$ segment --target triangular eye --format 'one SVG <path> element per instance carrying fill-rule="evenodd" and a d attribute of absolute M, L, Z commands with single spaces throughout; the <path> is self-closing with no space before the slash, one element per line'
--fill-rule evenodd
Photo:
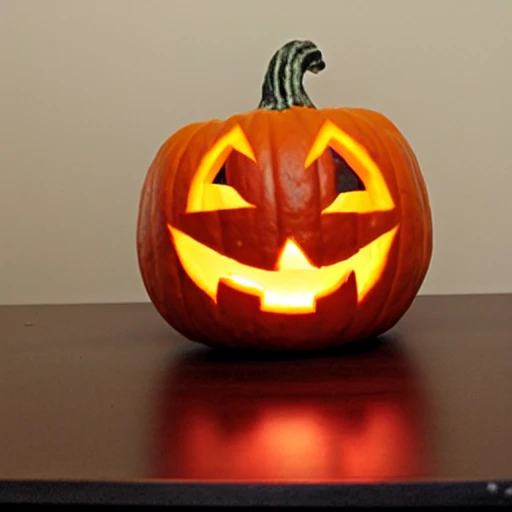
<path fill-rule="evenodd" d="M 187 213 L 225 209 L 253 207 L 238 194 L 235 189 L 229 186 L 225 181 L 226 172 L 219 169 L 221 162 L 225 163 L 230 154 L 234 151 L 240 153 L 253 162 L 257 162 L 253 151 L 241 127 L 237 125 L 221 137 L 215 143 L 203 156 L 200 161 L 189 188 L 186 210 Z M 217 184 L 225 185 L 218 188 Z"/>
<path fill-rule="evenodd" d="M 224 164 L 216 175 L 213 181 L 213 184 L 220 185 L 227 185 L 226 169 Z"/>
<path fill-rule="evenodd" d="M 366 189 L 362 181 L 356 173 L 342 157 L 335 151 L 331 148 L 329 148 L 332 156 L 335 170 L 335 176 L 336 190 L 338 194 L 346 192 L 357 191 L 364 191 Z"/>

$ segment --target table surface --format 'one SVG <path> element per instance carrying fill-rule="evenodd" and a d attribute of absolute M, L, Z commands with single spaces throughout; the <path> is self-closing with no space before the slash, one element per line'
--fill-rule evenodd
<path fill-rule="evenodd" d="M 165 323 L 150 304 L 116 304 L 0 307 L 0 502 L 28 501 L 106 503 L 132 502 L 184 504 L 287 503 L 297 500 L 304 504 L 350 503 L 376 500 L 388 504 L 420 499 L 430 503 L 460 502 L 495 503 L 512 498 L 512 294 L 495 295 L 420 296 L 400 322 L 382 338 L 311 356 L 273 358 L 212 350 L 182 338 Z M 357 496 L 352 489 L 366 489 Z"/>

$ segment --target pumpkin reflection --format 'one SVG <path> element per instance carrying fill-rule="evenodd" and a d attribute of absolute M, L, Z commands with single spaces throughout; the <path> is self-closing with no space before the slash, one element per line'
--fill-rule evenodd
<path fill-rule="evenodd" d="M 395 480 L 421 477 L 425 471 L 425 461 L 422 456 L 423 409 L 417 378 L 404 354 L 390 345 L 378 344 L 369 351 L 345 354 L 341 357 L 331 355 L 305 360 L 267 360 L 227 355 L 214 351 L 199 352 L 184 358 L 169 373 L 163 398 L 163 419 L 159 439 L 156 478 L 163 478 L 226 481 L 274 481 Z"/>

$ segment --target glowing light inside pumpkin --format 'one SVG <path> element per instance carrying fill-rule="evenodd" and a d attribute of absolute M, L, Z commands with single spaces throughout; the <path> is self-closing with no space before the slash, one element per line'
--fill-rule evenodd
<path fill-rule="evenodd" d="M 285 244 L 273 271 L 263 270 L 246 265 L 218 253 L 179 230 L 168 225 L 181 265 L 196 285 L 216 302 L 218 283 L 223 282 L 235 289 L 260 297 L 260 309 L 264 311 L 291 314 L 315 313 L 317 299 L 330 294 L 339 288 L 354 271 L 358 292 L 358 301 L 362 301 L 378 280 L 386 266 L 387 258 L 398 228 L 394 228 L 362 248 L 354 255 L 348 259 L 328 266 L 318 268 L 312 265 L 298 246 L 290 238 Z"/>
<path fill-rule="evenodd" d="M 305 161 L 305 167 L 307 168 L 324 153 L 327 147 L 331 147 L 341 155 L 364 183 L 366 190 L 339 194 L 336 198 L 322 213 L 341 212 L 350 212 L 363 213 L 392 210 L 395 206 L 380 170 L 369 154 L 365 147 L 360 144 L 350 136 L 330 121 L 326 121 L 321 128 Z"/>
<path fill-rule="evenodd" d="M 194 176 L 191 184 L 186 209 L 187 213 L 201 211 L 216 211 L 226 209 L 231 209 L 255 207 L 242 198 L 234 188 L 227 185 L 216 185 L 212 183 L 216 175 L 226 161 L 230 153 L 234 149 L 252 160 L 256 161 L 253 151 L 241 128 L 237 125 L 218 140 L 216 144 L 204 155 Z"/>
<path fill-rule="evenodd" d="M 389 251 L 398 228 L 396 227 L 361 249 L 349 259 L 332 265 L 319 268 L 312 265 L 300 248 L 291 238 L 286 241 L 273 271 L 254 268 L 220 254 L 169 225 L 169 229 L 182 266 L 195 284 L 216 302 L 218 286 L 221 282 L 235 289 L 259 297 L 261 311 L 294 314 L 315 312 L 317 299 L 330 294 L 342 286 L 354 271 L 356 281 L 360 303 L 376 283 L 385 268 Z M 380 170 L 366 149 L 350 136 L 330 121 L 326 121 L 321 128 L 305 161 L 306 169 L 330 147 L 343 156 L 365 185 L 365 190 L 342 193 L 321 213 L 342 212 L 368 213 L 390 210 L 395 206 Z M 202 159 L 192 181 L 187 203 L 186 212 L 209 211 L 254 207 L 242 198 L 235 189 L 227 185 L 217 185 L 212 182 L 233 149 L 256 161 L 253 150 L 241 128 L 237 125 L 219 139 Z"/>

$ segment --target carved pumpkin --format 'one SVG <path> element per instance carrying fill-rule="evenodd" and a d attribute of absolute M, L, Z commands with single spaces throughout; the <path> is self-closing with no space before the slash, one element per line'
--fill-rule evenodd
<path fill-rule="evenodd" d="M 417 376 L 408 359 L 387 343 L 364 354 L 282 361 L 262 361 L 201 354 L 185 358 L 169 371 L 159 396 L 157 441 L 154 450 L 156 459 L 152 477 L 159 479 L 222 481 L 393 481 L 425 477 L 432 463 L 424 457 L 430 452 L 426 448 L 425 399 Z"/>
<path fill-rule="evenodd" d="M 379 334 L 391 328 L 409 308 L 426 275 L 432 252 L 431 212 L 424 180 L 412 149 L 397 128 L 385 116 L 369 110 L 350 108 L 315 108 L 302 86 L 305 71 L 317 72 L 325 67 L 321 52 L 312 42 L 293 41 L 279 50 L 271 60 L 262 89 L 263 94 L 258 109 L 222 120 L 194 123 L 179 130 L 163 144 L 150 167 L 142 191 L 137 232 L 138 259 L 144 284 L 153 304 L 170 325 L 190 339 L 214 346 L 250 347 L 277 350 L 307 350 L 318 349 Z"/>

